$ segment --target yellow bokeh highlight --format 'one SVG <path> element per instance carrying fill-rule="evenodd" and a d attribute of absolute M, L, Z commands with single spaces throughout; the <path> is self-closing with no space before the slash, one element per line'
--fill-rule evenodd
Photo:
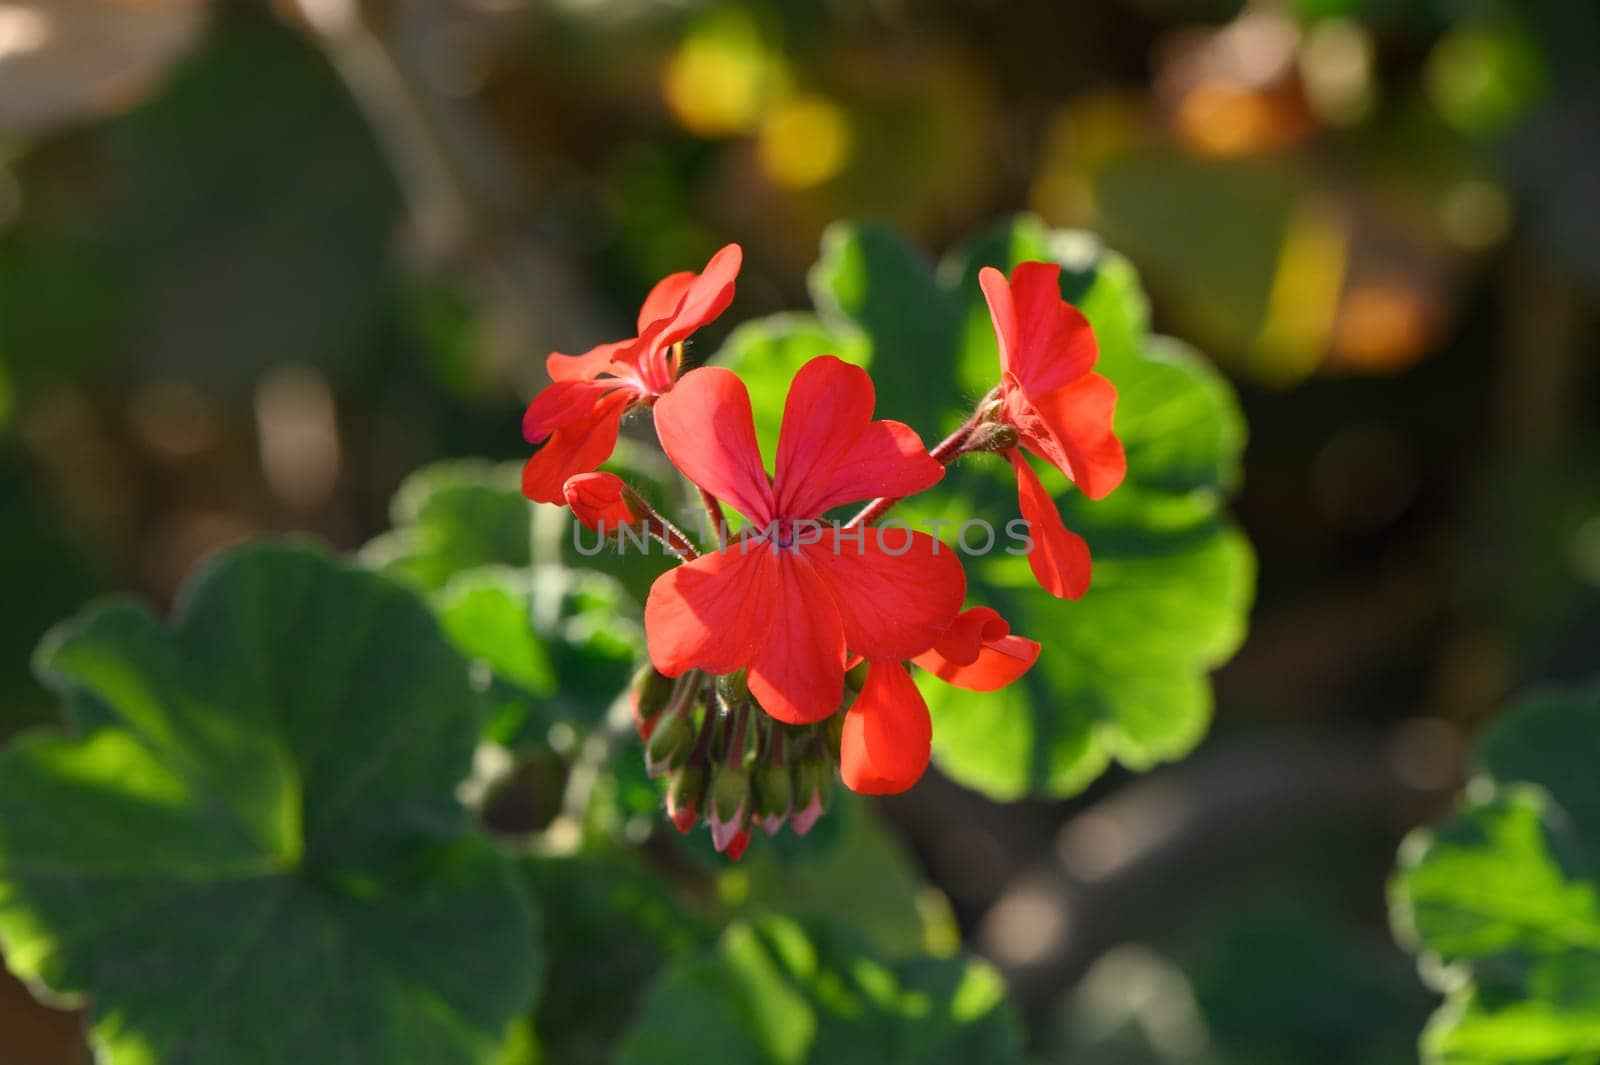
<path fill-rule="evenodd" d="M 1316 370 L 1323 357 L 1337 316 L 1349 255 L 1349 238 L 1343 221 L 1331 206 L 1318 198 L 1304 202 L 1292 213 L 1280 252 L 1266 311 L 1252 354 L 1252 368 L 1263 383 L 1286 386 L 1299 382 Z"/>
<path fill-rule="evenodd" d="M 853 153 L 854 139 L 849 117 L 842 108 L 827 98 L 815 95 L 802 95 L 786 100 L 776 106 L 761 123 L 758 139 L 758 155 L 764 171 L 774 183 L 788 188 L 801 189 L 817 186 L 838 175 L 848 163 Z"/>
<path fill-rule="evenodd" d="M 709 138 L 740 136 L 754 131 L 787 80 L 781 59 L 769 49 L 755 23 L 740 13 L 728 12 L 700 23 L 691 31 L 665 65 L 662 88 L 667 104 L 680 125 L 690 133 Z"/>

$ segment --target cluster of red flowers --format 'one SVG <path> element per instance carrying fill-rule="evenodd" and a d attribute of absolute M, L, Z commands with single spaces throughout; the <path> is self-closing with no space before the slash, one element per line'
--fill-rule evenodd
<path fill-rule="evenodd" d="M 967 581 L 957 553 L 925 533 L 873 525 L 896 501 L 934 486 L 954 459 L 979 452 L 1003 454 L 1016 471 L 1020 512 L 1030 532 L 1029 564 L 1041 587 L 1057 597 L 1078 598 L 1089 587 L 1090 555 L 1084 540 L 1069 530 L 1024 453 L 1054 465 L 1090 498 L 1100 498 L 1122 482 L 1126 460 L 1112 428 L 1116 389 L 1095 371 L 1097 343 L 1086 318 L 1060 296 L 1058 265 L 1024 262 L 1008 278 L 990 267 L 979 274 L 1000 347 L 999 381 L 959 430 L 929 452 L 913 428 L 874 417 L 875 389 L 866 371 L 821 353 L 797 371 L 787 396 L 773 473 L 769 476 L 758 448 L 748 390 L 735 374 L 718 366 L 684 370 L 684 342 L 731 303 L 742 252 L 729 244 L 699 273 L 672 274 L 652 289 L 639 314 L 637 337 L 547 361 L 553 382 L 534 398 L 523 421 L 528 442 L 541 445 L 524 468 L 523 492 L 536 502 L 566 504 L 590 529 L 643 529 L 669 547 L 678 561 L 655 581 L 644 610 L 650 661 L 634 691 L 635 712 L 652 772 L 669 774 L 668 811 L 682 831 L 707 817 L 719 851 L 741 854 L 753 822 L 772 834 L 786 821 L 803 833 L 821 812 L 835 763 L 846 785 L 857 792 L 892 793 L 908 789 L 926 771 L 932 734 L 929 712 L 907 663 L 960 687 L 983 692 L 1010 684 L 1029 669 L 1041 650 L 987 606 L 964 607 Z M 703 551 L 618 477 L 593 471 L 611 456 L 625 412 L 653 408 L 656 433 L 671 464 L 695 487 L 721 536 Z M 853 502 L 865 507 L 844 524 L 823 522 L 824 513 Z M 743 517 L 739 533 L 729 534 L 724 505 Z"/>

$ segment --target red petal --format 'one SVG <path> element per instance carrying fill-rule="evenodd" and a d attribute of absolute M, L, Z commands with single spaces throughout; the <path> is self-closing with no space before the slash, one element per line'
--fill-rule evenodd
<path fill-rule="evenodd" d="M 587 529 L 613 532 L 624 526 L 631 525 L 637 520 L 624 499 L 625 485 L 614 473 L 580 473 L 568 479 L 563 486 L 563 495 L 574 515 Z"/>
<path fill-rule="evenodd" d="M 627 354 L 630 349 L 638 346 L 637 337 L 626 340 L 599 345 L 580 355 L 552 353 L 547 357 L 546 368 L 553 381 L 591 380 L 603 373 L 614 372 L 613 360 L 628 364 L 634 361 Z"/>
<path fill-rule="evenodd" d="M 866 684 L 846 715 L 841 739 L 840 756 L 841 775 L 846 786 L 859 793 L 888 794 L 903 792 L 916 783 L 926 770 L 931 748 L 931 723 L 925 702 L 903 665 L 897 661 L 877 661 L 871 663 Z"/>
<path fill-rule="evenodd" d="M 1006 453 L 1016 471 L 1021 514 L 1028 523 L 1033 544 L 1028 559 L 1031 569 L 1042 587 L 1058 598 L 1080 599 L 1089 586 L 1091 561 L 1088 547 L 1083 539 L 1066 528 L 1052 499 L 1023 455 L 1015 448 Z"/>
<path fill-rule="evenodd" d="M 959 664 L 943 656 L 935 649 L 913 658 L 916 664 L 948 683 L 971 691 L 994 691 L 1009 684 L 1024 674 L 1037 659 L 1041 646 L 1038 642 L 1016 635 L 1004 635 L 983 645 L 972 662 Z"/>
<path fill-rule="evenodd" d="M 735 507 L 759 526 L 766 526 L 772 514 L 772 494 L 756 441 L 748 390 L 735 374 L 723 368 L 710 367 L 693 370 L 655 404 L 655 422 L 658 436 L 670 460 L 693 483 Z"/>
<path fill-rule="evenodd" d="M 1060 266 L 1054 263 L 1028 262 L 1016 266 L 1009 283 L 998 270 L 985 266 L 978 278 L 987 302 L 999 344 L 1001 371 L 1013 373 L 1030 396 L 1064 386 L 1091 370 L 1098 357 L 1098 347 L 1092 328 L 1083 314 L 1061 297 L 1059 285 Z"/>
<path fill-rule="evenodd" d="M 1009 625 L 997 611 L 985 606 L 976 606 L 962 612 L 933 646 L 932 652 L 957 665 L 968 665 L 976 661 L 984 644 L 1001 638 L 1010 633 Z"/>
<path fill-rule="evenodd" d="M 621 383 L 616 381 L 567 380 L 555 382 L 545 387 L 533 398 L 525 412 L 523 420 L 523 437 L 531 444 L 540 443 L 557 430 L 589 417 L 606 395 L 619 389 Z"/>
<path fill-rule="evenodd" d="M 1121 484 L 1126 474 L 1126 460 L 1122 444 L 1113 431 L 1113 419 L 1117 396 L 1115 386 L 1104 377 L 1091 373 L 1072 383 L 1048 393 L 1030 397 L 1038 422 L 1049 434 L 1027 433 L 1022 443 L 1060 469 L 1091 499 L 1100 499 Z"/>
<path fill-rule="evenodd" d="M 536 502 L 560 505 L 564 502 L 563 487 L 569 478 L 579 473 L 592 471 L 607 460 L 614 449 L 622 418 L 632 399 L 631 393 L 619 390 L 603 396 L 581 420 L 572 422 L 555 431 L 523 467 L 522 489 L 525 496 Z"/>
<path fill-rule="evenodd" d="M 904 659 L 928 649 L 945 632 L 960 609 L 965 593 L 965 574 L 955 550 L 920 532 L 894 526 L 863 528 L 859 544 L 852 535 L 828 528 L 822 540 L 803 549 L 825 578 L 841 618 L 849 648 L 869 658 Z"/>
<path fill-rule="evenodd" d="M 761 546 L 743 554 L 736 546 L 726 551 L 709 553 L 665 572 L 652 584 L 644 610 L 648 651 L 655 669 L 674 677 L 694 667 L 716 674 L 725 674 L 748 665 L 766 641 L 773 622 L 776 598 L 770 589 L 777 580 L 775 561 L 768 550 Z"/>
<path fill-rule="evenodd" d="M 653 350 L 660 350 L 683 339 L 721 314 L 733 300 L 736 278 L 742 263 L 742 250 L 738 244 L 728 244 L 718 251 L 699 274 L 682 273 L 669 276 L 655 287 L 645 301 L 639 316 L 639 326 L 641 337 L 655 328 L 660 330 L 651 336 Z"/>
<path fill-rule="evenodd" d="M 811 359 L 796 374 L 788 394 L 778 448 L 775 481 L 779 512 L 787 517 L 812 518 L 839 504 L 880 496 L 903 497 L 928 488 L 943 476 L 943 466 L 929 456 L 916 432 L 899 422 L 870 420 L 876 396 L 867 372 L 827 354 Z"/>
<path fill-rule="evenodd" d="M 682 271 L 666 276 L 653 287 L 644 300 L 637 317 L 637 331 L 642 336 L 647 332 L 650 326 L 672 317 L 677 311 L 690 287 L 699 275 L 693 271 Z"/>
<path fill-rule="evenodd" d="M 793 724 L 808 724 L 831 717 L 842 701 L 845 666 L 845 630 L 822 576 L 813 565 L 808 554 L 763 548 L 756 551 L 774 558 L 776 579 L 760 593 L 771 605 L 774 617 L 770 632 L 751 663 L 748 675 L 749 690 L 767 713 L 778 720 Z"/>

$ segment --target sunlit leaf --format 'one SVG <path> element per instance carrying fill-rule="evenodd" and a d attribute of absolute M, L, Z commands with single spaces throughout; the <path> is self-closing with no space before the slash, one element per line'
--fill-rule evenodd
<path fill-rule="evenodd" d="M 0 944 L 13 971 L 58 996 L 91 1000 L 92 1038 L 110 1065 L 163 1061 L 471 1062 L 492 1060 L 509 1026 L 531 1002 L 541 967 L 532 914 L 506 860 L 473 829 L 454 792 L 468 770 L 480 723 L 463 664 L 413 595 L 380 576 L 340 568 L 309 548 L 268 545 L 232 551 L 186 588 L 171 628 L 125 601 L 97 605 L 53 634 L 39 655 L 40 670 L 63 695 L 73 736 L 39 732 L 19 740 L 0 760 Z"/>
<path fill-rule="evenodd" d="M 1019 1028 L 998 975 L 980 963 L 958 959 L 885 961 L 840 928 L 803 925 L 787 918 L 773 917 L 753 923 L 734 923 L 711 951 L 671 966 L 649 994 L 622 1047 L 619 1060 L 630 1065 L 717 1062 L 723 1065 L 879 1065 L 978 1061 L 1000 1065 L 1023 1060 Z"/>
<path fill-rule="evenodd" d="M 530 504 L 521 496 L 516 466 L 468 460 L 433 464 L 409 476 L 395 496 L 391 508 L 392 530 L 365 547 L 363 557 L 373 566 L 390 575 L 403 577 L 430 591 L 440 589 L 456 574 L 479 567 L 495 565 L 521 567 L 530 563 Z"/>
<path fill-rule="evenodd" d="M 1515 707 L 1484 741 L 1479 754 L 1483 775 L 1473 784 L 1457 817 L 1438 828 L 1419 831 L 1405 841 L 1391 891 L 1396 935 L 1423 955 L 1422 971 L 1449 995 L 1421 1038 L 1424 1060 L 1451 1065 L 1521 1065 L 1590 1062 L 1600 1057 L 1600 822 L 1594 816 L 1600 804 L 1594 769 L 1600 756 L 1600 688 L 1534 697 Z"/>

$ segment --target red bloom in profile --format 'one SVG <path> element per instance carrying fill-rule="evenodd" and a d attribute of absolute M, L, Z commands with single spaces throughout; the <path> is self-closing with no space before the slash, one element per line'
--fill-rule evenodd
<path fill-rule="evenodd" d="M 721 314 L 732 300 L 743 253 L 737 244 L 729 244 L 715 254 L 701 273 L 681 272 L 666 277 L 651 290 L 639 311 L 636 338 L 598 346 L 581 355 L 550 354 L 546 365 L 553 382 L 535 396 L 524 415 L 523 432 L 528 443 L 543 444 L 524 467 L 522 485 L 524 495 L 537 502 L 562 504 L 564 483 L 575 474 L 592 471 L 610 458 L 624 413 L 635 406 L 648 406 L 672 388 L 682 366 L 682 340 Z"/>
<path fill-rule="evenodd" d="M 977 606 L 964 611 L 930 650 L 912 659 L 917 665 L 950 684 L 967 690 L 985 692 L 998 690 L 1022 676 L 1035 662 L 1042 648 L 1038 642 L 1011 633 L 1009 625 L 999 613 L 989 607 Z"/>
<path fill-rule="evenodd" d="M 1081 537 L 1067 530 L 1050 496 L 1022 453 L 1023 448 L 1064 472 L 1090 499 L 1100 499 L 1119 485 L 1127 472 L 1124 451 L 1111 426 L 1117 395 L 1112 383 L 1092 370 L 1099 354 L 1095 337 L 1085 316 L 1060 296 L 1058 264 L 1028 262 L 1017 265 L 1009 282 L 998 270 L 987 266 L 978 275 L 999 343 L 1002 406 L 1000 420 L 1017 430 L 1020 446 L 1004 451 L 1016 471 L 1020 508 L 1035 540 L 1029 563 L 1041 586 L 1058 597 L 1079 598 L 1088 588 L 1090 573 L 1089 549 Z"/>
<path fill-rule="evenodd" d="M 861 794 L 895 794 L 906 790 L 916 783 L 926 770 L 931 750 L 931 722 L 926 703 L 903 663 L 897 660 L 870 661 L 866 683 L 846 715 L 840 745 L 840 773 L 847 787 Z M 972 691 L 994 691 L 1016 680 L 1032 666 L 1041 648 L 1037 642 L 1011 634 L 1008 623 L 993 609 L 974 606 L 960 614 L 932 648 L 911 660 L 950 684 Z"/>
<path fill-rule="evenodd" d="M 899 422 L 871 420 L 875 393 L 868 374 L 829 355 L 805 363 L 792 381 L 783 418 L 774 477 L 769 481 L 757 446 L 748 391 L 734 374 L 718 367 L 694 370 L 656 404 L 656 427 L 663 446 L 675 466 L 698 487 L 730 504 L 749 519 L 752 528 L 727 547 L 664 573 L 651 588 L 645 610 L 649 654 L 656 668 L 671 677 L 695 668 L 719 675 L 747 667 L 750 692 L 771 717 L 796 725 L 824 720 L 842 700 L 847 650 L 871 658 L 905 659 L 929 649 L 955 618 L 965 592 L 965 576 L 956 554 L 925 534 L 902 528 L 826 529 L 817 519 L 832 507 L 874 497 L 911 495 L 936 483 L 944 473 L 913 430 Z"/>
<path fill-rule="evenodd" d="M 640 519 L 628 501 L 632 493 L 620 478 L 613 474 L 601 472 L 590 472 L 575 475 L 567 480 L 563 487 L 563 495 L 577 520 L 588 529 L 606 533 L 634 524 Z"/>

